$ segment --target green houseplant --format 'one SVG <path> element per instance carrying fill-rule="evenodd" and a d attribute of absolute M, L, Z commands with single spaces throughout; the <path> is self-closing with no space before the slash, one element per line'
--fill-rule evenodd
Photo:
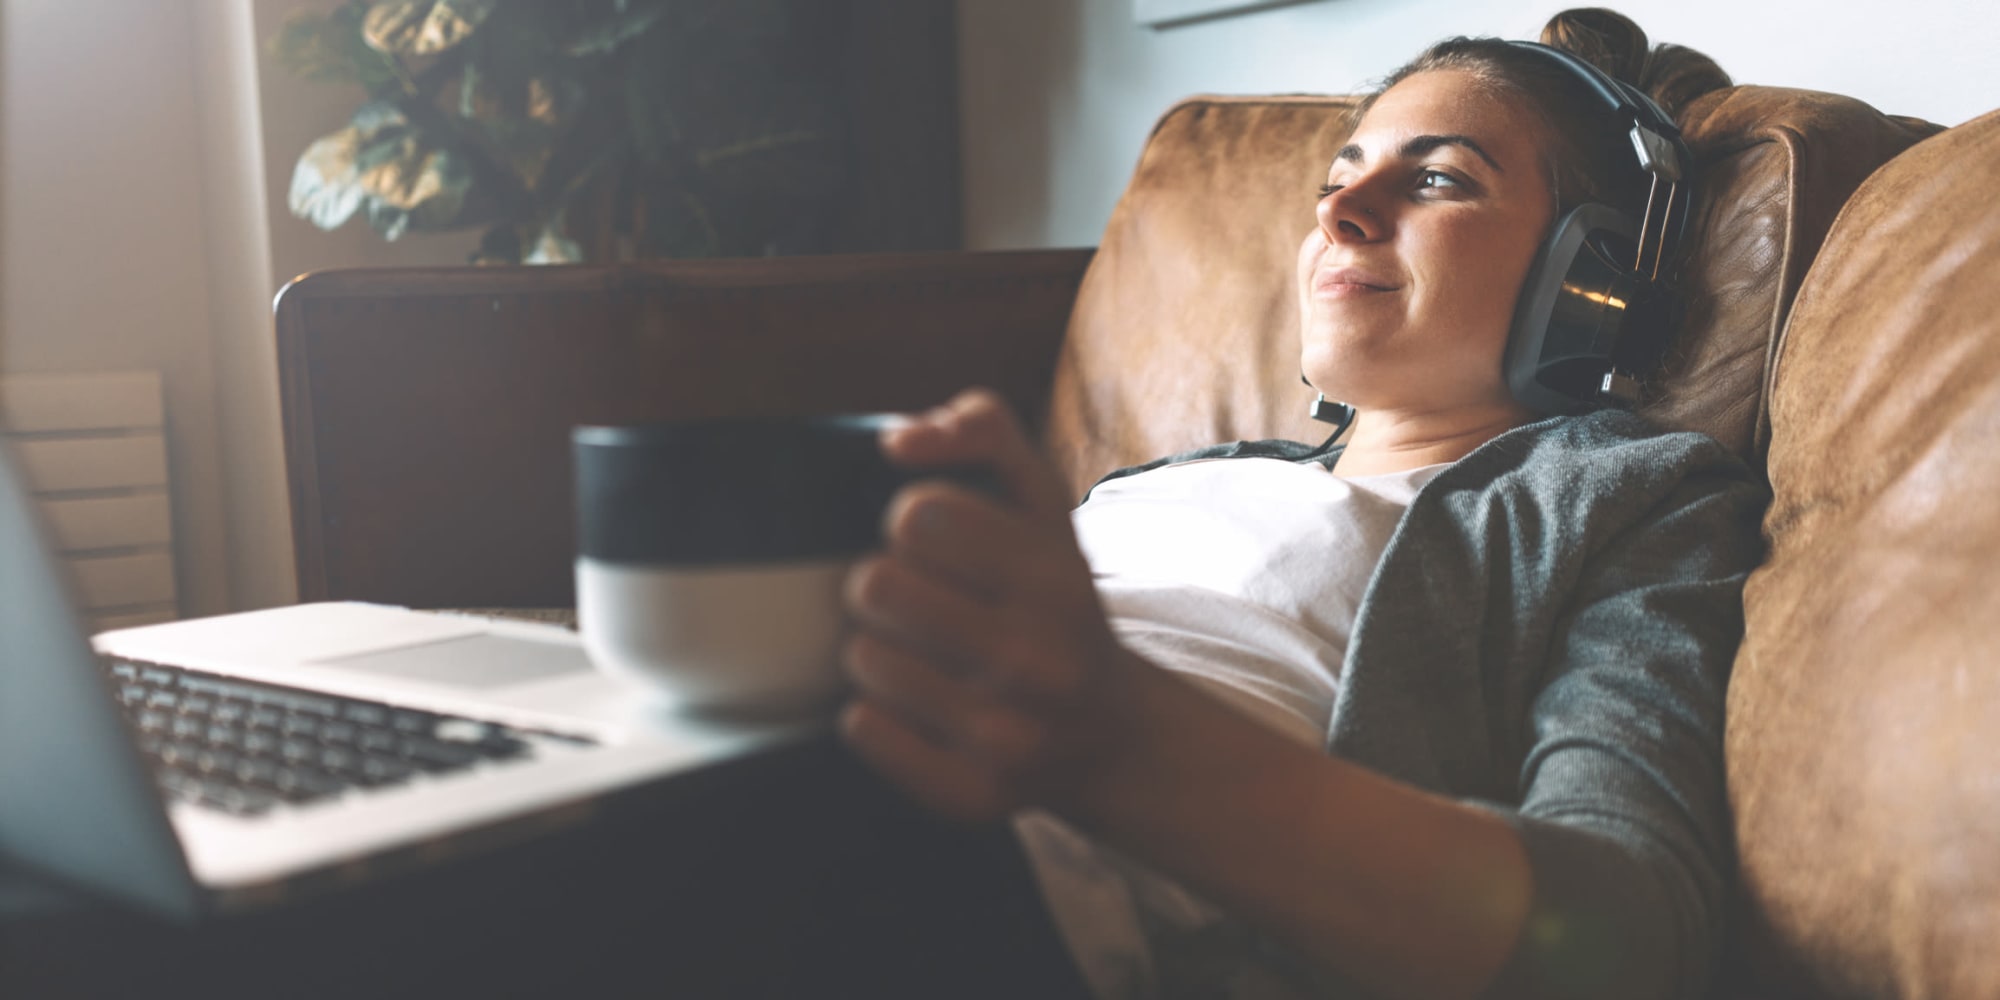
<path fill-rule="evenodd" d="M 288 196 L 293 213 L 329 230 L 360 214 L 387 240 L 411 231 L 481 230 L 473 261 L 487 263 L 606 261 L 654 256 L 739 256 L 820 250 L 828 212 L 852 175 L 831 39 L 842 29 L 844 4 L 836 0 L 349 0 L 324 10 L 295 13 L 269 42 L 269 54 L 299 77 L 358 86 L 366 97 L 347 126 L 314 142 L 299 159 Z"/>

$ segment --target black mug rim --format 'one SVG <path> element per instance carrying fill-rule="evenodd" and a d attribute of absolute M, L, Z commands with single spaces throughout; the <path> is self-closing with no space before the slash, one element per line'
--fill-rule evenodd
<path fill-rule="evenodd" d="M 620 425 L 578 425 L 571 430 L 573 446 L 624 448 L 677 444 L 688 438 L 711 435 L 719 431 L 775 429 L 810 425 L 841 429 L 879 431 L 907 418 L 892 412 L 774 416 L 770 415 L 710 417 Z"/>

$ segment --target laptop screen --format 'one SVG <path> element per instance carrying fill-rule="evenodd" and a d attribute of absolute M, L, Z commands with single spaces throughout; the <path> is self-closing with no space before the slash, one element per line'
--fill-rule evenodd
<path fill-rule="evenodd" d="M 0 857 L 5 864 L 29 867 L 167 913 L 192 917 L 201 901 L 149 769 L 140 757 L 76 616 L 6 442 L 0 438 Z"/>

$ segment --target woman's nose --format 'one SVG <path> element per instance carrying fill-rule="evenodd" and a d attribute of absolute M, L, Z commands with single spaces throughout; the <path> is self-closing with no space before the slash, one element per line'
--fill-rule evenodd
<path fill-rule="evenodd" d="M 1330 242 L 1367 242 L 1382 238 L 1387 232 L 1388 228 L 1380 212 L 1373 204 L 1372 193 L 1360 185 L 1348 184 L 1322 197 L 1315 208 L 1320 226 Z"/>

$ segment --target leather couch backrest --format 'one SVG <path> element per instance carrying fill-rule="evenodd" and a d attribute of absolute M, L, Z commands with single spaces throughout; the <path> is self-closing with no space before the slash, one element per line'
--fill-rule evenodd
<path fill-rule="evenodd" d="M 1870 178 L 1841 214 L 1801 290 L 1772 371 L 1768 468 L 1775 498 L 1766 523 L 1771 555 L 1746 589 L 1747 634 L 1730 691 L 1727 757 L 1746 894 L 1760 931 L 1752 955 L 1784 995 L 1807 982 L 1835 996 L 1967 998 L 2000 996 L 2000 504 L 2000 197 L 2000 111 L 1925 141 Z"/>
<path fill-rule="evenodd" d="M 1046 428 L 1048 450 L 1078 494 L 1110 469 L 1208 443 L 1245 437 L 1309 439 L 1326 433 L 1305 414 L 1313 393 L 1301 383 L 1292 276 L 1300 241 L 1313 224 L 1318 187 L 1347 134 L 1352 99 L 1332 97 L 1195 97 L 1175 105 L 1158 122 L 1080 288 L 1056 372 Z"/>
<path fill-rule="evenodd" d="M 1273 437 L 1318 440 L 1327 430 L 1304 415 L 1312 393 L 1300 383 L 1293 265 L 1331 158 L 1345 139 L 1351 97 L 1200 98 L 1180 102 L 1160 120 L 1109 223 L 1072 315 L 1047 417 L 1046 445 L 1078 493 L 1111 468 L 1220 440 Z M 1691 302 L 1683 337 L 1647 410 L 1668 424 L 1704 429 L 1746 456 L 1756 451 L 1766 359 L 1799 282 L 1840 204 L 1870 171 L 1936 127 L 1886 116 L 1852 99 L 1805 91 L 1742 86 L 1708 95 L 1688 109 L 1684 124 L 1701 182 L 1684 281 Z"/>

